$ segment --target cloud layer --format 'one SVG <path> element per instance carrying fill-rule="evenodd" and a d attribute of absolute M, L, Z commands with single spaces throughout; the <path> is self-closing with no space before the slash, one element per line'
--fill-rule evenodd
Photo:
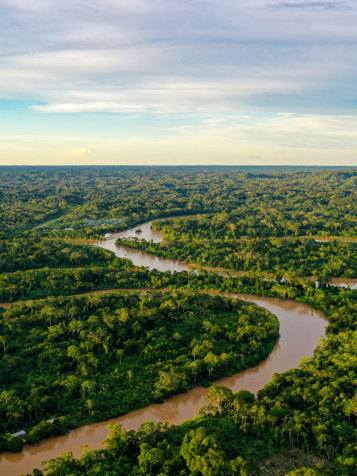
<path fill-rule="evenodd" d="M 2 98 L 18 98 L 34 101 L 37 110 L 63 112 L 82 111 L 175 110 L 185 108 L 221 109 L 241 107 L 241 98 L 260 98 L 264 106 L 264 95 L 281 95 L 301 93 L 313 97 L 314 92 L 321 88 L 331 90 L 356 77 L 357 61 L 356 30 L 357 14 L 352 2 L 267 2 L 263 0 L 243 1 L 196 1 L 128 0 L 68 1 L 48 0 L 42 1 L 0 0 L 0 25 L 1 63 L 0 94 Z"/>
<path fill-rule="evenodd" d="M 205 127 L 208 135 L 207 119 L 212 115 L 227 115 L 217 128 L 226 131 L 226 123 L 235 114 L 252 114 L 255 124 L 252 130 L 261 131 L 258 114 L 271 114 L 271 124 L 285 111 L 309 125 L 316 117 L 333 116 L 349 130 L 348 123 L 356 115 L 357 95 L 355 84 L 357 73 L 357 13 L 355 0 L 324 1 L 224 0 L 220 2 L 212 0 L 62 0 L 0 0 L 0 99 L 11 101 L 24 101 L 34 116 L 98 113 L 170 117 L 172 122 L 162 129 L 162 136 L 186 133 L 189 129 L 197 134 Z M 71 150 L 87 150 L 91 147 L 72 145 Z M 277 144 L 284 144 L 284 137 L 274 135 Z M 142 119 L 137 122 L 138 135 L 142 134 Z M 192 129 L 192 116 L 198 117 Z"/>

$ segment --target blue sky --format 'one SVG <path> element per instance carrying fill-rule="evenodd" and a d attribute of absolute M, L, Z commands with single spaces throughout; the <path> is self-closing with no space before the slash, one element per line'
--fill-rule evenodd
<path fill-rule="evenodd" d="M 96 0 L 0 0 L 0 164 L 248 164 L 357 165 L 357 0 L 324 1 L 228 0 Z"/>

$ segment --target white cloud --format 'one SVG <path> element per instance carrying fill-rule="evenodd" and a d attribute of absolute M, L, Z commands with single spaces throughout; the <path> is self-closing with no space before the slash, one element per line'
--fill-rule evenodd
<path fill-rule="evenodd" d="M 52 102 L 42 105 L 32 105 L 32 109 L 42 112 L 57 113 L 102 112 L 153 112 L 164 114 L 168 113 L 217 110 L 226 111 L 235 110 L 240 99 L 247 98 L 259 94 L 301 91 L 302 84 L 292 80 L 278 81 L 268 78 L 263 81 L 253 78 L 244 78 L 234 81 L 222 80 L 190 81 L 184 78 L 176 78 L 175 82 L 164 82 L 159 79 L 155 82 L 147 82 L 133 89 L 125 88 L 122 92 L 110 91 L 90 91 L 80 92 L 76 91 L 68 92 L 71 102 Z"/>
<path fill-rule="evenodd" d="M 354 152 L 357 148 L 357 117 L 352 115 L 319 115 L 286 113 L 282 112 L 274 115 L 253 117 L 247 118 L 243 116 L 239 117 L 222 117 L 220 121 L 214 121 L 210 122 L 204 121 L 172 128 L 172 131 L 177 133 L 182 137 L 209 138 L 218 142 L 224 141 L 227 143 L 266 147 L 267 151 L 279 147 L 287 149 L 314 150 L 349 150 Z"/>

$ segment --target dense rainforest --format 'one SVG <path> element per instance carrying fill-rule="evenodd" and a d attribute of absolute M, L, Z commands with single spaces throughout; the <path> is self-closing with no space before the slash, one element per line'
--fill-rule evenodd
<path fill-rule="evenodd" d="M 36 269 L 41 268 L 57 268 L 87 266 L 106 266 L 110 265 L 121 264 L 123 260 L 119 259 L 112 254 L 96 247 L 90 247 L 75 243 L 67 243 L 63 241 L 47 240 L 40 240 L 34 237 L 27 237 L 25 238 L 16 238 L 12 240 L 0 240 L 0 275 L 6 272 L 10 272 Z"/>
<path fill-rule="evenodd" d="M 202 227 L 196 235 L 193 231 L 184 233 L 180 228 L 181 224 L 185 231 L 191 222 L 195 225 L 201 218 L 192 218 L 153 222 L 153 229 L 162 231 L 165 239 L 159 243 L 148 242 L 142 239 L 134 238 L 118 239 L 117 243 L 128 247 L 135 248 L 157 255 L 179 260 L 204 267 L 220 268 L 246 272 L 251 271 L 259 273 L 279 273 L 295 276 L 305 277 L 312 276 L 326 280 L 335 276 L 353 278 L 357 277 L 357 242 L 320 242 L 313 239 L 291 238 L 233 238 L 232 233 L 228 234 L 223 238 L 216 237 L 214 233 L 214 217 L 204 218 Z M 198 238 L 204 232 L 206 237 Z M 231 224 L 232 230 L 235 225 Z"/>
<path fill-rule="evenodd" d="M 125 294 L 119 293 L 70 298 L 60 298 L 14 306 L 2 313 L 0 321 L 0 340 L 2 344 L 2 365 L 0 375 L 0 402 L 1 428 L 4 433 L 16 431 L 19 425 L 32 428 L 27 437 L 27 441 L 35 441 L 36 426 L 41 420 L 62 415 L 75 426 L 86 420 L 95 421 L 104 420 L 143 406 L 196 384 L 208 384 L 211 379 L 254 366 L 269 354 L 278 336 L 278 321 L 266 311 L 241 301 L 202 294 L 174 293 Z"/>
<path fill-rule="evenodd" d="M 356 291 L 324 287 L 318 289 L 307 283 L 285 284 L 243 277 L 239 281 L 217 275 L 194 276 L 181 273 L 181 286 L 186 281 L 191 290 L 195 287 L 199 290 L 203 287 L 239 291 L 249 289 L 256 294 L 280 296 L 284 294 L 323 310 L 330 320 L 327 339 L 317 348 L 313 358 L 306 358 L 299 368 L 275 376 L 271 382 L 259 392 L 257 397 L 246 391 L 239 391 L 234 395 L 229 389 L 212 387 L 209 393 L 209 405 L 201 410 L 201 417 L 178 426 L 165 426 L 146 423 L 136 432 L 126 432 L 119 426 L 114 426 L 104 449 L 85 452 L 79 461 L 68 454 L 48 464 L 48 474 L 96 474 L 107 471 L 116 474 L 183 474 L 219 475 L 224 474 L 288 474 L 284 472 L 278 472 L 279 466 L 288 468 L 294 458 L 314 464 L 314 470 L 303 470 L 291 474 L 353 475 L 356 464 L 356 376 L 357 334 L 355 328 L 357 301 Z"/>
<path fill-rule="evenodd" d="M 10 232 L 29 229 L 38 226 L 69 236 L 98 236 L 102 231 L 111 229 L 116 230 L 157 217 L 204 212 L 221 212 L 234 211 L 235 221 L 239 222 L 238 234 L 250 236 L 298 236 L 302 235 L 353 236 L 357 233 L 356 188 L 357 170 L 346 169 L 331 172 L 323 169 L 312 172 L 302 169 L 278 169 L 278 173 L 269 173 L 265 168 L 213 167 L 82 167 L 14 168 L 0 167 L 0 231 Z"/>
<path fill-rule="evenodd" d="M 313 357 L 306 357 L 298 368 L 277 375 L 255 395 L 243 389 L 235 393 L 224 387 L 210 387 L 207 404 L 196 418 L 177 425 L 145 423 L 136 432 L 113 426 L 102 450 L 86 451 L 79 460 L 68 454 L 47 463 L 46 468 L 34 470 L 33 475 L 210 475 L 355 475 L 357 464 L 356 427 L 357 406 L 356 379 L 357 336 L 356 331 L 357 291 L 328 285 L 332 277 L 357 277 L 357 170 L 326 170 L 217 167 L 128 167 L 0 168 L 0 302 L 26 301 L 0 311 L 0 449 L 21 452 L 23 440 L 10 434 L 24 427 L 28 443 L 61 434 L 82 423 L 104 420 L 199 384 L 208 385 L 214 379 L 255 365 L 269 354 L 278 336 L 278 322 L 272 314 L 252 304 L 208 294 L 219 290 L 294 299 L 323 311 L 330 321 L 325 339 L 318 346 Z M 207 268 L 223 268 L 233 271 L 227 276 L 202 269 L 197 273 L 163 273 L 133 266 L 131 262 L 80 240 L 102 238 L 106 232 L 119 231 L 150 219 L 178 216 L 182 218 L 155 222 L 153 226 L 165 234 L 162 243 L 128 240 L 124 244 Z M 70 296 L 88 292 L 92 295 Z"/>

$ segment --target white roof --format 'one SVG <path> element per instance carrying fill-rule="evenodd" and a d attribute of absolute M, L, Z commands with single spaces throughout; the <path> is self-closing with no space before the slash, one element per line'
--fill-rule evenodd
<path fill-rule="evenodd" d="M 18 436 L 22 436 L 26 434 L 27 433 L 23 430 L 21 430 L 17 432 L 12 434 L 12 436 L 16 437 Z"/>

